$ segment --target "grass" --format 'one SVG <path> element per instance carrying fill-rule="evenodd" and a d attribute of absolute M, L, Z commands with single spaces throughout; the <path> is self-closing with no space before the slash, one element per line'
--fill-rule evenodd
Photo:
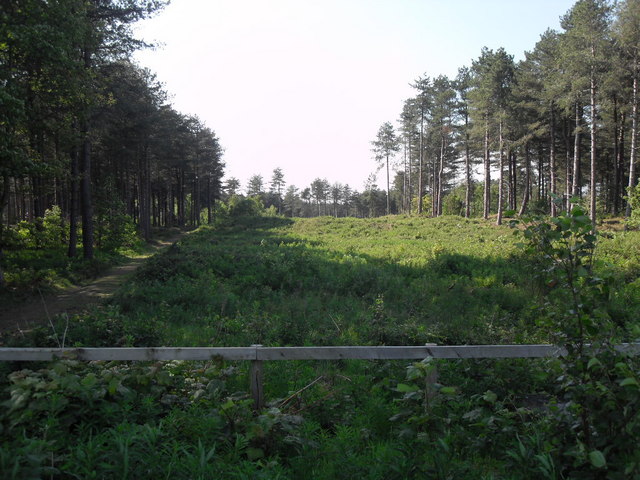
<path fill-rule="evenodd" d="M 9 377 L 3 392 L 6 409 L 0 418 L 0 473 L 2 477 L 107 478 L 388 478 L 560 478 L 553 469 L 565 464 L 549 412 L 538 404 L 554 402 L 561 370 L 556 361 L 526 360 L 437 361 L 440 394 L 425 408 L 424 374 L 432 365 L 399 361 L 273 362 L 265 364 L 266 409 L 254 416 L 247 392 L 247 363 L 211 362 L 174 362 L 151 364 L 62 362 L 25 372 L 22 366 L 3 365 Z M 546 342 L 547 336 L 536 324 L 548 285 L 535 275 L 537 260 L 524 255 L 512 230 L 474 219 L 397 217 L 373 219 L 289 219 L 284 218 L 239 218 L 235 223 L 215 228 L 203 227 L 160 254 L 151 258 L 105 307 L 74 318 L 67 333 L 68 344 L 80 346 L 150 345 L 194 346 L 299 345 L 379 345 L 519 343 Z M 618 279 L 608 309 L 624 324 L 637 321 L 640 265 L 637 232 L 619 232 L 603 240 L 598 254 Z M 54 345 L 47 330 L 36 330 L 29 339 L 13 339 L 14 344 Z"/>

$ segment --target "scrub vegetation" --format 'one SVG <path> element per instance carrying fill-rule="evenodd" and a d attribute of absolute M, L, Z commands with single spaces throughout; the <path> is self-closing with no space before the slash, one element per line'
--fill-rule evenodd
<path fill-rule="evenodd" d="M 204 226 L 147 262 L 107 305 L 71 319 L 58 318 L 57 332 L 65 331 L 66 346 L 109 346 L 388 345 L 523 343 L 551 342 L 567 346 L 570 355 L 560 360 L 344 361 L 265 362 L 266 408 L 254 413 L 248 392 L 247 363 L 221 361 L 148 363 L 64 361 L 42 364 L 3 364 L 0 469 L 2 478 L 486 478 L 636 478 L 640 473 L 638 453 L 640 394 L 638 361 L 614 351 L 613 344 L 638 338 L 640 253 L 638 232 L 618 232 L 596 237 L 584 212 L 577 209 L 546 222 L 524 221 L 510 229 L 479 220 L 448 217 L 433 219 L 400 216 L 365 219 L 319 217 L 307 219 L 225 214 L 215 227 Z M 5 345 L 57 346 L 58 339 L 44 326 L 25 336 L 5 338 Z M 434 368 L 439 372 L 437 384 L 426 383 Z"/>

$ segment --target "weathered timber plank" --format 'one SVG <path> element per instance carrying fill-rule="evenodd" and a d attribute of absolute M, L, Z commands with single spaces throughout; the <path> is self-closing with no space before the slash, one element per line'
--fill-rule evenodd
<path fill-rule="evenodd" d="M 90 361 L 104 360 L 109 361 L 113 360 L 134 361 L 201 360 L 208 360 L 215 357 L 221 357 L 228 360 L 256 360 L 254 347 L 170 347 L 136 348 L 129 348 L 0 348 L 0 361 L 49 361 L 63 358 Z"/>
<path fill-rule="evenodd" d="M 270 347 L 257 348 L 257 360 L 326 360 L 349 359 L 386 359 L 422 359 L 429 357 L 446 359 L 467 358 L 529 358 L 556 357 L 565 353 L 564 349 L 551 345 L 480 345 L 476 346 L 356 346 L 328 347 Z"/>
<path fill-rule="evenodd" d="M 66 358 L 88 361 L 101 360 L 147 361 L 190 360 L 208 360 L 214 357 L 220 357 L 227 360 L 255 360 L 260 361 L 283 360 L 336 360 L 343 359 L 388 360 L 399 359 L 412 360 L 430 357 L 439 359 L 524 358 L 558 357 L 566 354 L 566 349 L 552 345 L 488 345 L 434 346 L 427 346 L 340 346 L 318 347 L 197 347 L 83 348 L 0 348 L 0 361 L 47 361 Z M 618 345 L 614 348 L 632 355 L 640 355 L 640 343 Z"/>

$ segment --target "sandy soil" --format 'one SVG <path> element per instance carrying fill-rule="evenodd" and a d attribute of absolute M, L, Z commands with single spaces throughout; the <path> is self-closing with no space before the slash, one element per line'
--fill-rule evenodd
<path fill-rule="evenodd" d="M 102 276 L 85 285 L 71 288 L 55 293 L 33 298 L 25 303 L 6 310 L 0 309 L 0 333 L 6 333 L 23 331 L 35 326 L 49 324 L 49 319 L 57 315 L 65 313 L 71 315 L 85 311 L 92 305 L 99 304 L 114 293 L 117 289 L 150 255 L 135 258 L 125 264 L 111 268 Z M 180 234 L 165 240 L 158 240 L 153 243 L 156 252 L 178 241 L 183 234 Z"/>

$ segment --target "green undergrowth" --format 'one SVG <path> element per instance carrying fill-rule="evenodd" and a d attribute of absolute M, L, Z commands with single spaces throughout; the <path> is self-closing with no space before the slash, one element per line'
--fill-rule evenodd
<path fill-rule="evenodd" d="M 265 409 L 255 413 L 248 392 L 248 363 L 224 361 L 135 363 L 109 362 L 2 365 L 4 413 L 0 417 L 0 477 L 5 478 L 196 478 L 439 479 L 638 478 L 640 461 L 626 446 L 638 431 L 638 364 L 611 354 L 589 362 L 588 381 L 571 385 L 571 369 L 559 360 L 504 359 L 488 360 L 362 361 L 358 360 L 266 362 L 264 366 Z M 558 332 L 548 327 L 559 322 L 561 293 L 549 278 L 549 260 L 522 248 L 523 236 L 512 229 L 457 217 L 430 219 L 402 216 L 373 219 L 242 217 L 216 228 L 203 227 L 148 261 L 107 305 L 77 317 L 55 319 L 56 335 L 49 329 L 37 329 L 26 337 L 6 339 L 7 344 L 29 346 L 111 346 L 386 345 L 528 343 L 556 341 Z M 628 232 L 601 239 L 594 271 L 608 283 L 594 281 L 592 290 L 607 300 L 597 305 L 612 341 L 635 340 L 640 301 L 638 232 Z M 577 391 L 594 400 L 582 407 L 598 414 L 593 426 L 600 436 L 588 442 L 570 436 L 581 427 Z M 626 427 L 618 443 L 601 433 L 622 421 Z"/>
<path fill-rule="evenodd" d="M 86 282 L 99 276 L 113 266 L 122 264 L 136 257 L 153 253 L 153 244 L 146 244 L 137 237 L 133 236 L 124 244 L 116 246 L 107 244 L 95 250 L 93 259 L 87 260 L 82 257 L 82 247 L 78 244 L 78 256 L 71 258 L 67 256 L 67 246 L 59 240 L 38 243 L 14 240 L 5 251 L 2 259 L 6 285 L 0 289 L 0 301 L 3 307 L 8 307 L 22 303 L 42 294 L 46 294 Z M 165 232 L 156 232 L 154 238 L 161 239 L 176 234 L 177 230 L 172 229 Z"/>
<path fill-rule="evenodd" d="M 180 345 L 246 345 L 257 343 L 268 345 L 312 345 L 458 343 L 488 343 L 521 340 L 531 334 L 530 298 L 538 293 L 536 284 L 526 274 L 527 264 L 519 260 L 512 233 L 508 228 L 499 229 L 483 223 L 452 219 L 428 221 L 410 218 L 365 220 L 325 218 L 293 221 L 265 218 L 215 230 L 203 228 L 145 265 L 138 273 L 135 281 L 120 292 L 114 302 L 128 317 L 157 318 L 167 329 L 167 341 Z"/>

